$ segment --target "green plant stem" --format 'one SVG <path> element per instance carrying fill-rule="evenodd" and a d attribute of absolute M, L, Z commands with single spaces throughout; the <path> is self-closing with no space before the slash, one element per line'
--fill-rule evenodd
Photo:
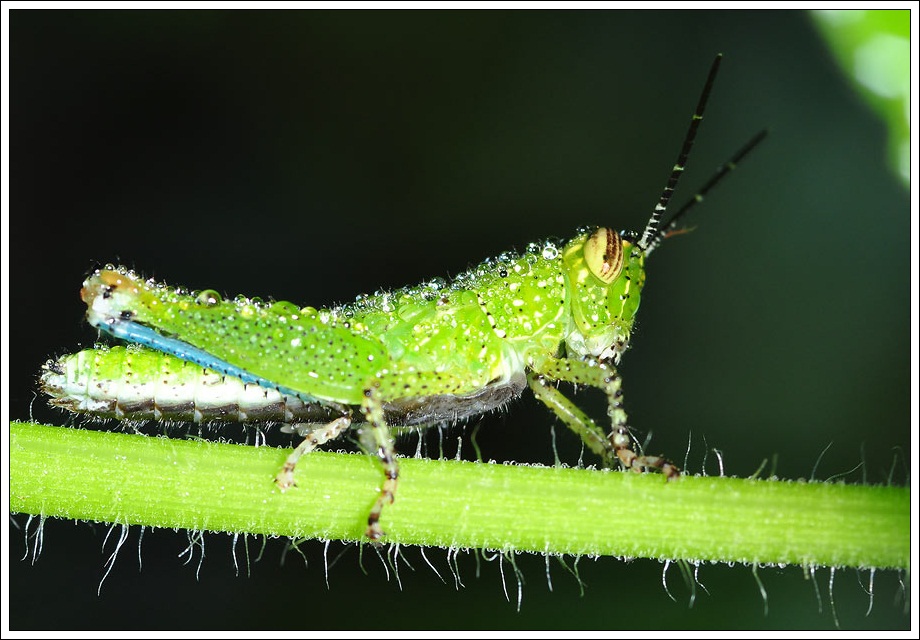
<path fill-rule="evenodd" d="M 384 511 L 382 522 L 387 542 L 430 546 L 712 561 L 888 568 L 909 567 L 909 493 L 906 488 L 829 483 L 686 476 L 668 483 L 659 475 L 408 458 L 401 458 L 398 500 Z M 172 528 L 360 541 L 383 474 L 370 456 L 314 451 L 297 466 L 297 486 L 282 495 L 272 482 L 289 450 L 58 427 L 13 422 L 10 434 L 10 510 L 33 515 Z"/>

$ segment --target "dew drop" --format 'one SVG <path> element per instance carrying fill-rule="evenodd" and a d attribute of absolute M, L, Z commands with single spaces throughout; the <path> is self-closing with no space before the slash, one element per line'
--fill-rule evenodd
<path fill-rule="evenodd" d="M 275 314 L 287 316 L 297 316 L 300 312 L 299 306 L 289 301 L 278 301 L 271 304 L 270 309 Z"/>
<path fill-rule="evenodd" d="M 218 292 L 212 289 L 207 289 L 200 292 L 196 297 L 196 301 L 198 304 L 210 307 L 216 306 L 222 302 L 222 298 Z"/>

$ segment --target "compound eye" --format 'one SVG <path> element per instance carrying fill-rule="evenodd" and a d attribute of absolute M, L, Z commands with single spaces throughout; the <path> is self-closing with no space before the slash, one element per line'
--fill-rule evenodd
<path fill-rule="evenodd" d="M 598 228 L 585 243 L 584 252 L 585 261 L 593 275 L 605 283 L 610 284 L 618 277 L 622 270 L 624 261 L 622 240 L 617 232 L 608 228 Z"/>

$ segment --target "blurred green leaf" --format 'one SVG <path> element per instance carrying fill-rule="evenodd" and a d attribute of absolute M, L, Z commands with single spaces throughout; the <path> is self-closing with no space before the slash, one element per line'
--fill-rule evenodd
<path fill-rule="evenodd" d="M 889 158 L 893 167 L 905 182 L 909 184 L 910 151 L 910 12 L 906 10 L 821 10 L 813 12 L 815 21 L 841 66 L 868 103 L 886 120 L 889 132 Z"/>

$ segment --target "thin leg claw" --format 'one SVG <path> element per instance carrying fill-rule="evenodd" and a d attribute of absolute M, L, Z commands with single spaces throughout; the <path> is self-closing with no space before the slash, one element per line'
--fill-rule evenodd
<path fill-rule="evenodd" d="M 631 439 L 625 427 L 619 427 L 611 433 L 610 440 L 618 459 L 624 467 L 638 473 L 657 468 L 665 475 L 667 480 L 674 480 L 680 476 L 680 471 L 678 467 L 665 458 L 658 456 L 637 455 L 631 448 Z"/>

